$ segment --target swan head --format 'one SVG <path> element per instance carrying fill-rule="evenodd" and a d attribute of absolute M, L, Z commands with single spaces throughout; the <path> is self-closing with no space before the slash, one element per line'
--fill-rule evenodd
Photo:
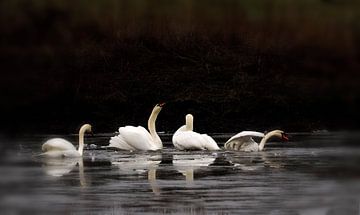
<path fill-rule="evenodd" d="M 193 115 L 191 114 L 187 114 L 185 118 L 186 120 L 186 128 L 188 131 L 192 131 L 193 129 Z"/>
<path fill-rule="evenodd" d="M 270 132 L 267 134 L 271 134 L 271 136 L 274 136 L 279 138 L 284 141 L 288 141 L 289 139 L 287 135 L 284 131 L 280 130 L 275 130 Z"/>
<path fill-rule="evenodd" d="M 166 103 L 161 102 L 163 103 L 160 103 L 156 104 L 153 110 L 154 112 L 159 113 L 165 104 Z"/>
<path fill-rule="evenodd" d="M 165 102 L 160 102 L 162 103 L 159 103 L 156 105 L 162 108 L 165 104 Z"/>
<path fill-rule="evenodd" d="M 87 132 L 85 131 L 89 132 L 92 132 L 92 126 L 89 124 L 85 124 L 81 126 L 80 131 Z"/>

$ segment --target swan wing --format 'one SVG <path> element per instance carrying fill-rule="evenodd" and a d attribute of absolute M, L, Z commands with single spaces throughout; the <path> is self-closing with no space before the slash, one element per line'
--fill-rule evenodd
<path fill-rule="evenodd" d="M 76 149 L 74 145 L 68 141 L 64 139 L 60 138 L 54 138 L 45 142 L 42 146 L 42 151 L 46 152 L 53 151 L 76 151 Z"/>
<path fill-rule="evenodd" d="M 264 133 L 252 131 L 243 131 L 239 133 L 230 138 L 224 145 L 225 149 L 235 150 L 242 151 L 258 151 L 258 144 L 254 141 L 252 137 L 264 137 Z"/>
<path fill-rule="evenodd" d="M 213 138 L 206 134 L 202 134 L 201 136 L 205 139 L 205 145 L 204 147 L 209 150 L 217 150 L 221 149 L 219 147 Z"/>
<path fill-rule="evenodd" d="M 112 147 L 117 148 L 123 150 L 127 150 L 132 151 L 136 150 L 135 148 L 128 144 L 122 136 L 120 133 L 119 135 L 112 137 L 111 138 L 109 142 L 110 144 L 109 143 L 108 147 Z"/>
<path fill-rule="evenodd" d="M 245 141 L 245 142 L 250 140 L 251 137 L 264 137 L 264 133 L 253 131 L 243 131 L 239 133 L 230 138 L 225 144 L 235 140 L 241 141 Z"/>
<path fill-rule="evenodd" d="M 206 143 L 205 139 L 203 138 L 201 134 L 191 131 L 179 131 L 181 132 L 177 132 L 177 134 L 173 136 L 173 143 L 175 147 L 181 150 L 195 150 L 204 150 L 205 148 L 204 146 Z"/>
<path fill-rule="evenodd" d="M 140 126 L 136 127 L 132 126 L 127 126 L 119 128 L 119 134 L 127 144 L 136 150 L 156 150 L 158 149 L 154 143 L 153 139 L 149 133 L 144 127 Z"/>
<path fill-rule="evenodd" d="M 186 127 L 186 125 L 181 126 L 178 130 L 175 130 L 177 131 L 173 134 L 172 139 L 173 145 L 178 149 L 183 150 L 184 148 L 180 145 L 177 144 L 178 137 L 177 137 L 181 132 L 185 131 Z"/>

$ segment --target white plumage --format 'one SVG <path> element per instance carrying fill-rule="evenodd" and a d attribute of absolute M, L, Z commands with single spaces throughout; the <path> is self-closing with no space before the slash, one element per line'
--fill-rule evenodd
<path fill-rule="evenodd" d="M 127 126 L 123 127 L 119 127 L 119 135 L 116 136 L 111 138 L 109 147 L 113 147 L 118 148 L 124 150 L 134 151 L 135 150 L 152 150 L 152 151 L 160 149 L 156 144 L 153 139 L 149 133 L 144 127 L 140 126 L 136 127 L 132 126 Z"/>
<path fill-rule="evenodd" d="M 243 131 L 235 135 L 228 140 L 224 145 L 225 149 L 232 150 L 249 152 L 258 151 L 262 151 L 264 147 L 265 144 L 270 137 L 275 136 L 280 137 L 285 140 L 287 140 L 287 138 L 284 132 L 280 130 L 275 130 L 270 132 L 265 135 L 264 133 L 253 131 Z M 262 139 L 260 143 L 258 145 L 258 143 L 254 141 L 253 137 L 261 137 Z"/>
<path fill-rule="evenodd" d="M 193 117 L 191 114 L 187 114 L 186 117 L 186 125 L 180 127 L 174 134 L 172 138 L 173 145 L 178 149 L 181 150 L 218 150 L 220 149 L 214 139 L 209 136 L 206 134 L 202 134 L 192 131 L 193 129 Z"/>
<path fill-rule="evenodd" d="M 84 141 L 84 133 L 87 131 L 91 132 L 91 125 L 87 124 L 85 124 L 80 128 L 79 135 L 79 146 L 78 151 L 73 144 L 66 140 L 61 138 L 55 138 L 47 140 L 42 146 L 42 151 L 45 152 L 40 155 L 53 158 L 66 157 L 81 157 L 83 153 Z"/>
<path fill-rule="evenodd" d="M 73 144 L 66 140 L 61 138 L 54 138 L 46 141 L 42 146 L 42 151 L 51 151 L 53 150 L 58 151 L 75 150 L 76 150 L 75 146 Z"/>
<path fill-rule="evenodd" d="M 149 118 L 148 122 L 148 126 L 149 132 L 144 127 L 140 126 L 136 127 L 132 126 L 119 127 L 119 135 L 110 138 L 109 144 L 110 143 L 108 147 L 113 147 L 118 149 L 131 151 L 138 150 L 148 150 L 153 151 L 157 150 L 162 149 L 162 142 L 156 131 L 155 123 L 158 115 L 162 108 L 164 104 L 157 104 L 154 108 Z"/>

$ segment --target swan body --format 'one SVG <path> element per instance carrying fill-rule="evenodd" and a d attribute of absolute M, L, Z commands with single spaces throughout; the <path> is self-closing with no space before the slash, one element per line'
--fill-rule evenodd
<path fill-rule="evenodd" d="M 266 142 L 272 137 L 278 137 L 283 139 L 284 140 L 288 140 L 287 136 L 286 135 L 283 131 L 279 130 L 275 130 L 270 132 L 265 135 L 264 133 L 252 131 L 243 131 L 235 135 L 228 140 L 224 145 L 225 149 L 230 150 L 243 151 L 247 152 L 262 151 L 264 147 Z M 259 144 L 253 140 L 253 137 L 262 137 L 262 139 L 260 143 Z"/>
<path fill-rule="evenodd" d="M 180 127 L 174 134 L 172 138 L 173 145 L 178 149 L 181 150 L 218 150 L 220 149 L 214 139 L 209 136 L 206 134 L 201 134 L 193 131 L 193 117 L 191 114 L 187 114 L 186 117 L 186 125 Z"/>
<path fill-rule="evenodd" d="M 42 146 L 42 150 L 44 153 L 40 154 L 47 157 L 55 158 L 64 157 L 80 157 L 83 155 L 84 141 L 84 135 L 86 131 L 92 132 L 91 131 L 91 125 L 89 124 L 85 124 L 80 128 L 79 135 L 79 147 L 77 151 L 75 147 L 73 144 L 66 140 L 61 138 L 54 138 L 47 140 Z"/>
<path fill-rule="evenodd" d="M 133 151 L 137 150 L 150 151 L 155 151 L 163 148 L 162 142 L 156 131 L 155 123 L 158 115 L 160 112 L 164 104 L 157 104 L 153 109 L 148 121 L 148 126 L 149 132 L 144 127 L 140 126 L 135 127 L 133 126 L 128 126 L 120 127 L 118 136 L 111 137 L 109 143 L 110 143 L 108 147 L 111 147 L 123 150 Z"/>

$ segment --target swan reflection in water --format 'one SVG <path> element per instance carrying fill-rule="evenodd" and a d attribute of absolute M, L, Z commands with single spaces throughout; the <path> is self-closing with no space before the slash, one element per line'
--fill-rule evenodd
<path fill-rule="evenodd" d="M 121 174 L 132 175 L 140 175 L 147 172 L 148 170 L 152 169 L 157 168 L 162 159 L 162 155 L 160 154 L 131 154 L 126 156 L 116 157 L 111 159 L 111 163 L 119 168 Z"/>
<path fill-rule="evenodd" d="M 156 170 L 161 162 L 162 160 L 162 154 L 130 154 L 113 157 L 111 159 L 111 164 L 115 166 L 119 169 L 120 174 L 123 174 L 129 176 L 143 176 L 147 174 L 147 179 L 151 187 L 153 194 L 160 195 L 160 190 L 157 184 L 156 179 Z"/>
<path fill-rule="evenodd" d="M 85 187 L 87 185 L 86 182 L 84 172 L 84 163 L 82 158 L 73 158 L 69 159 L 69 158 L 65 159 L 55 158 L 47 158 L 42 160 L 43 165 L 42 167 L 45 173 L 48 175 L 55 177 L 62 177 L 69 174 L 74 170 L 75 170 L 77 165 L 78 165 L 78 170 L 80 183 L 81 187 Z"/>
<path fill-rule="evenodd" d="M 223 166 L 232 166 L 231 162 L 227 162 L 224 156 L 218 153 L 209 153 L 193 154 L 193 152 L 187 152 L 179 154 L 175 154 L 171 153 L 143 154 L 130 154 L 115 156 L 112 159 L 111 163 L 119 169 L 120 174 L 128 176 L 136 176 L 141 178 L 147 179 L 154 194 L 159 195 L 161 191 L 160 186 L 157 180 L 159 179 L 172 180 L 185 180 L 188 186 L 194 182 L 194 178 L 198 178 L 221 174 L 226 174 L 226 171 L 232 172 Z"/>
<path fill-rule="evenodd" d="M 102 170 L 111 171 L 109 176 L 121 175 L 130 179 L 137 178 L 142 178 L 148 181 L 153 193 L 159 195 L 161 191 L 158 179 L 173 180 L 185 180 L 188 186 L 192 186 L 195 180 L 205 177 L 230 174 L 234 174 L 238 171 L 255 171 L 269 166 L 279 165 L 279 161 L 271 155 L 261 153 L 257 155 L 246 156 L 242 153 L 236 152 L 229 157 L 227 153 L 221 152 L 201 152 L 197 153 L 184 151 L 180 153 L 172 151 L 164 151 L 162 152 L 148 152 L 140 154 L 136 153 L 131 154 L 125 153 L 113 154 L 105 160 L 103 153 L 98 154 L 90 160 L 84 160 L 80 158 L 62 159 L 48 158 L 41 161 L 44 163 L 43 168 L 46 174 L 56 177 L 60 177 L 78 172 L 81 186 L 87 186 L 90 178 L 95 179 L 90 181 L 98 183 L 95 177 L 101 177 L 103 182 L 104 175 L 91 174 L 91 176 L 85 177 L 84 170 L 84 161 L 86 166 L 103 166 L 105 165 L 111 167 Z"/>
<path fill-rule="evenodd" d="M 94 182 L 99 181 L 93 178 L 98 176 L 91 173 L 91 177 L 86 179 L 84 172 L 84 161 L 86 166 L 109 166 L 109 169 L 103 169 L 106 171 L 111 171 L 118 169 L 119 171 L 116 175 L 120 175 L 132 178 L 135 176 L 139 178 L 147 179 L 153 192 L 158 196 L 162 190 L 159 187 L 158 179 L 173 180 L 185 180 L 187 185 L 192 186 L 196 178 L 200 178 L 219 175 L 233 174 L 239 171 L 255 171 L 268 167 L 273 168 L 282 164 L 274 155 L 262 154 L 248 156 L 244 156 L 244 153 L 239 153 L 235 152 L 234 155 L 228 157 L 226 153 L 218 152 L 214 153 L 202 152 L 195 154 L 192 152 L 186 152 L 176 153 L 166 151 L 147 154 L 146 153 L 140 154 L 118 154 L 105 160 L 96 156 L 86 161 L 81 158 L 62 159 L 52 158 L 42 159 L 43 164 L 42 168 L 46 174 L 55 177 L 62 177 L 78 171 L 80 183 L 83 187 L 87 186 L 90 178 L 94 179 Z M 114 169 L 110 166 L 116 166 L 116 169 Z"/>
<path fill-rule="evenodd" d="M 194 171 L 199 169 L 203 167 L 207 167 L 208 166 L 214 162 L 218 154 L 214 153 L 212 154 L 181 154 L 173 155 L 173 165 L 178 172 L 185 176 L 185 178 L 186 182 L 191 183 L 194 181 Z"/>
<path fill-rule="evenodd" d="M 49 158 L 45 157 L 37 161 L 42 163 L 42 168 L 45 174 L 56 178 L 65 177 L 69 177 L 74 176 L 73 180 L 79 180 L 81 187 L 86 187 L 92 184 L 96 184 L 103 181 L 98 179 L 102 175 L 94 174 L 85 175 L 85 166 L 91 172 L 91 168 L 96 167 L 101 167 L 102 171 L 111 171 L 111 162 L 107 159 L 103 159 L 105 157 L 90 153 L 90 157 L 85 158 L 81 157 L 77 158 Z M 75 176 L 78 175 L 78 178 Z"/>

